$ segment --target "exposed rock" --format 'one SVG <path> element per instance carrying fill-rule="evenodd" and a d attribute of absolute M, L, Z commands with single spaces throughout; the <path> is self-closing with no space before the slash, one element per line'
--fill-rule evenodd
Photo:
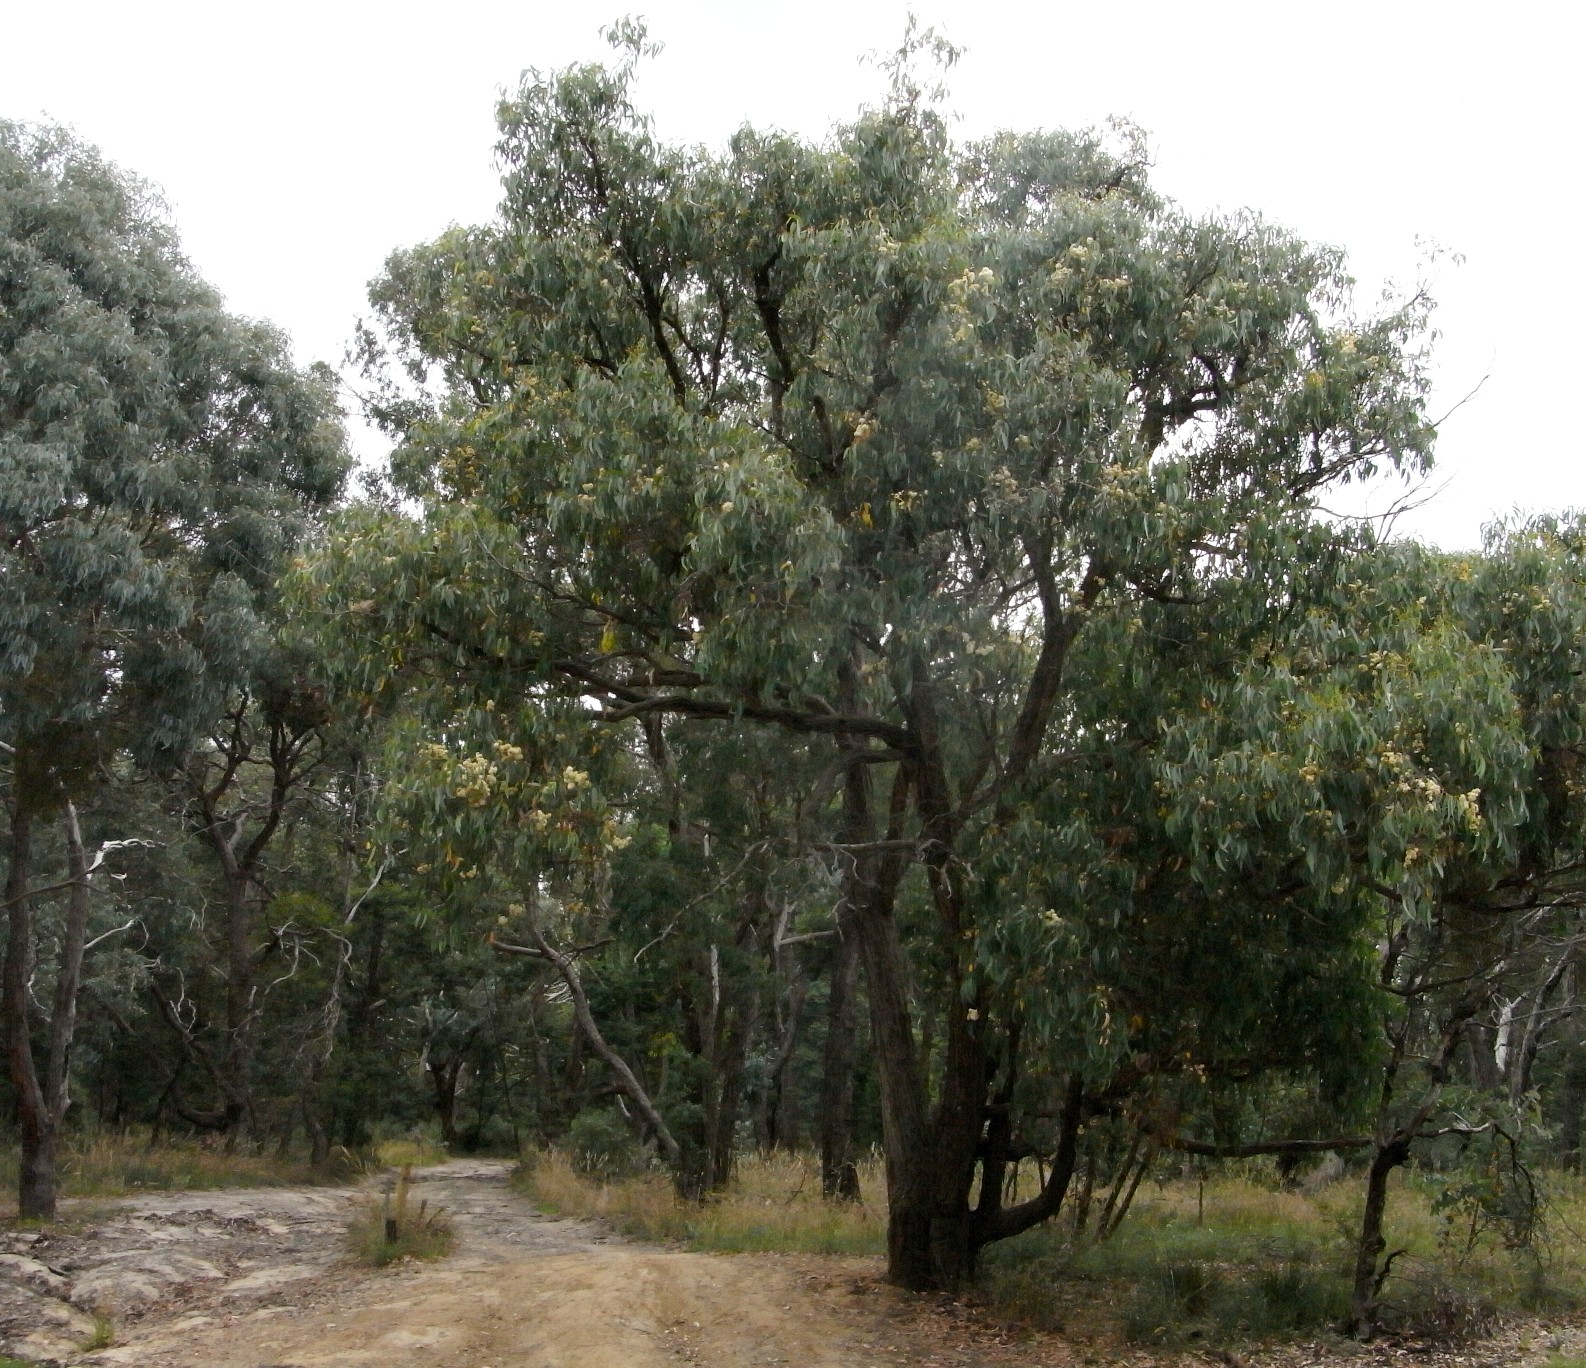
<path fill-rule="evenodd" d="M 179 1290 L 195 1284 L 225 1280 L 226 1274 L 212 1263 L 182 1253 L 159 1250 L 135 1250 L 100 1261 L 71 1281 L 70 1300 L 83 1309 L 123 1314 L 166 1299 Z"/>
<path fill-rule="evenodd" d="M 39 1292 L 19 1282 L 0 1280 L 0 1340 L 9 1352 L 30 1361 L 42 1363 L 75 1362 L 80 1358 L 79 1347 L 95 1330 L 93 1318 L 56 1297 Z"/>
<path fill-rule="evenodd" d="M 0 1279 L 20 1283 L 34 1291 L 50 1296 L 65 1299 L 69 1287 L 67 1278 L 36 1259 L 16 1254 L 0 1254 Z"/>
<path fill-rule="evenodd" d="M 325 1272 L 324 1264 L 290 1264 L 262 1268 L 233 1280 L 226 1285 L 221 1294 L 226 1299 L 240 1298 L 267 1295 L 285 1286 L 319 1276 Z"/>

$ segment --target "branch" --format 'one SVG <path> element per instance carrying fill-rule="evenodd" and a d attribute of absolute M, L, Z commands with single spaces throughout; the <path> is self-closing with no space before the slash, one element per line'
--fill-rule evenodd
<path fill-rule="evenodd" d="M 988 1243 L 1017 1235 L 1054 1216 L 1062 1206 L 1076 1164 L 1078 1140 L 1083 1118 L 1085 1097 L 1082 1084 L 1075 1080 L 1070 1085 L 1062 1116 L 1062 1129 L 1051 1169 L 1041 1191 L 1029 1200 L 998 1212 L 988 1223 L 984 1242 Z"/>
<path fill-rule="evenodd" d="M 626 1094 L 633 1102 L 653 1130 L 669 1162 L 676 1166 L 680 1161 L 682 1150 L 644 1088 L 627 1063 L 606 1041 L 592 1015 L 577 967 L 570 956 L 552 946 L 531 916 L 525 913 L 525 921 L 534 943 L 534 947 L 516 946 L 498 941 L 492 931 L 486 941 L 501 952 L 535 955 L 548 961 L 553 965 L 567 988 L 573 1004 L 576 1022 L 594 1049 L 614 1072 Z"/>
<path fill-rule="evenodd" d="M 905 727 L 870 717 L 803 712 L 748 702 L 733 703 L 693 698 L 685 695 L 658 695 L 638 698 L 617 708 L 608 708 L 592 714 L 597 720 L 617 722 L 659 711 L 697 718 L 735 721 L 743 718 L 775 724 L 799 733 L 864 735 L 880 739 L 902 752 L 912 755 L 916 748 L 914 738 Z"/>
<path fill-rule="evenodd" d="M 139 924 L 139 919 L 135 917 L 122 925 L 108 930 L 107 930 L 86 943 L 83 948 L 83 953 L 85 954 L 107 939 L 126 931 Z"/>
<path fill-rule="evenodd" d="M 1336 1137 L 1328 1139 L 1261 1141 L 1238 1145 L 1225 1145 L 1196 1141 L 1179 1135 L 1157 1135 L 1160 1144 L 1171 1150 L 1207 1157 L 1233 1159 L 1272 1155 L 1289 1155 L 1330 1152 L 1366 1148 L 1374 1143 L 1370 1137 Z"/>

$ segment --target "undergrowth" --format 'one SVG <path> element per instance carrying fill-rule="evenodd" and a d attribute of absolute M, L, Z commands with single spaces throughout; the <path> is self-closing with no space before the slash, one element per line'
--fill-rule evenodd
<path fill-rule="evenodd" d="M 416 1167 L 444 1162 L 448 1156 L 444 1145 L 421 1133 L 378 1139 L 359 1154 L 336 1148 L 326 1164 L 316 1166 L 302 1153 L 280 1154 L 277 1144 L 238 1141 L 228 1149 L 224 1136 L 164 1137 L 152 1142 L 146 1129 L 70 1136 L 63 1143 L 58 1167 L 61 1197 L 118 1197 L 149 1190 L 172 1191 L 307 1185 L 343 1182 L 371 1172 L 408 1165 Z M 0 1216 L 13 1209 L 18 1175 L 18 1154 L 14 1147 L 0 1148 Z"/>
<path fill-rule="evenodd" d="M 1077 1238 L 1064 1220 L 985 1251 L 982 1291 L 995 1315 L 1045 1328 L 1116 1335 L 1133 1342 L 1178 1347 L 1265 1340 L 1338 1331 L 1348 1317 L 1353 1242 L 1362 1203 L 1362 1183 L 1350 1175 L 1309 1193 L 1283 1188 L 1253 1165 L 1245 1175 L 1162 1183 L 1141 1193 L 1127 1222 L 1100 1246 Z M 1586 1305 L 1586 1250 L 1568 1230 L 1582 1228 L 1586 1186 L 1569 1176 L 1552 1181 L 1555 1240 L 1535 1251 L 1512 1251 L 1491 1243 L 1469 1248 L 1435 1211 L 1432 1185 L 1412 1174 L 1399 1174 L 1391 1190 L 1387 1226 L 1392 1249 L 1402 1250 L 1382 1296 L 1384 1327 L 1441 1342 L 1457 1342 L 1492 1329 L 1504 1314 L 1562 1312 Z"/>
<path fill-rule="evenodd" d="M 652 1172 L 608 1180 L 581 1175 L 566 1155 L 553 1151 L 536 1156 L 519 1168 L 515 1181 L 540 1205 L 561 1215 L 600 1218 L 627 1235 L 652 1241 L 681 1242 L 696 1250 L 722 1252 L 778 1251 L 829 1254 L 875 1254 L 885 1249 L 885 1194 L 879 1164 L 873 1161 L 861 1166 L 862 1203 L 832 1203 L 822 1200 L 818 1160 L 809 1155 L 783 1153 L 740 1158 L 731 1188 L 700 1203 L 678 1199 L 667 1176 Z"/>
<path fill-rule="evenodd" d="M 368 1265 L 378 1267 L 403 1259 L 431 1259 L 441 1257 L 450 1252 L 455 1240 L 453 1226 L 443 1206 L 431 1208 L 427 1199 L 421 1199 L 415 1207 L 412 1200 L 412 1164 L 403 1164 L 398 1174 L 379 1196 L 367 1201 L 349 1226 L 348 1245 L 355 1258 Z"/>
<path fill-rule="evenodd" d="M 1337 1333 L 1347 1319 L 1354 1233 L 1358 1227 L 1363 1185 L 1355 1174 L 1307 1192 L 1284 1187 L 1260 1164 L 1205 1180 L 1167 1180 L 1144 1185 L 1126 1222 L 1101 1245 L 1075 1236 L 1066 1218 L 984 1251 L 978 1297 L 994 1320 L 1066 1332 L 1073 1337 L 1184 1349 Z M 781 1154 L 741 1158 L 730 1190 L 701 1204 L 680 1200 L 662 1173 L 602 1177 L 554 1150 L 525 1163 L 514 1180 L 543 1207 L 563 1215 L 600 1218 L 634 1238 L 678 1242 L 696 1250 L 879 1254 L 885 1249 L 885 1192 L 878 1164 L 863 1170 L 863 1204 L 842 1206 L 821 1200 L 818 1165 L 811 1156 Z M 1389 1328 L 1440 1342 L 1456 1342 L 1491 1329 L 1502 1315 L 1568 1312 L 1586 1303 L 1586 1182 L 1562 1175 L 1550 1180 L 1552 1242 L 1526 1253 L 1483 1242 L 1470 1250 L 1434 1209 L 1435 1185 L 1413 1174 L 1399 1174 L 1392 1187 L 1387 1225 L 1393 1249 L 1404 1249 L 1385 1288 L 1382 1317 Z"/>
<path fill-rule="evenodd" d="M 274 1149 L 236 1145 L 229 1153 L 220 1138 L 163 1138 L 152 1144 L 146 1133 L 133 1131 L 69 1137 L 63 1144 L 59 1164 L 60 1193 L 67 1197 L 114 1197 L 145 1190 L 189 1190 L 290 1185 L 342 1180 L 347 1170 L 343 1164 L 315 1170 L 302 1156 L 279 1156 Z M 13 1197 L 17 1185 L 18 1153 L 9 1147 L 0 1151 L 0 1201 Z"/>

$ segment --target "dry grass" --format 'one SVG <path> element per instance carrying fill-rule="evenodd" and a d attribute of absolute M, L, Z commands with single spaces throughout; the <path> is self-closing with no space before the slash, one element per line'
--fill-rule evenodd
<path fill-rule="evenodd" d="M 371 1148 L 369 1158 L 373 1166 L 400 1169 L 404 1166 L 422 1167 L 445 1163 L 450 1156 L 444 1145 L 429 1136 L 419 1135 L 405 1138 L 377 1140 Z"/>
<path fill-rule="evenodd" d="M 1363 1198 L 1363 1177 L 1354 1173 L 1311 1192 L 1284 1188 L 1258 1163 L 1208 1178 L 1145 1183 L 1127 1220 L 1111 1239 L 1098 1246 L 1074 1239 L 1065 1219 L 986 1251 L 980 1295 L 994 1318 L 1062 1330 L 1082 1340 L 1192 1345 L 1239 1344 L 1329 1333 L 1343 1321 L 1348 1309 L 1348 1271 Z M 863 1205 L 845 1207 L 820 1200 L 818 1165 L 811 1156 L 779 1155 L 743 1159 L 731 1190 L 701 1205 L 680 1201 L 661 1173 L 605 1182 L 578 1174 L 564 1156 L 552 1151 L 524 1166 L 517 1181 L 542 1205 L 561 1214 L 600 1218 L 636 1238 L 679 1242 L 701 1250 L 873 1254 L 885 1249 L 885 1192 L 878 1164 L 865 1166 Z M 1404 1248 L 1385 1293 L 1389 1312 L 1405 1330 L 1447 1339 L 1482 1330 L 1500 1315 L 1563 1311 L 1586 1304 L 1586 1179 L 1550 1176 L 1550 1238 L 1535 1253 L 1510 1251 L 1491 1241 L 1468 1251 L 1433 1208 L 1432 1183 L 1403 1172 L 1393 1182 L 1387 1220 L 1392 1249 Z"/>
<path fill-rule="evenodd" d="M 1099 1247 L 1075 1240 L 1063 1221 L 987 1251 L 985 1293 L 994 1308 L 1009 1319 L 1088 1334 L 1160 1343 L 1240 1342 L 1329 1331 L 1344 1319 L 1348 1305 L 1348 1277 L 1363 1200 L 1363 1176 L 1354 1173 L 1309 1193 L 1282 1188 L 1257 1164 L 1241 1172 L 1145 1185 L 1122 1229 Z M 1408 1332 L 1452 1340 L 1482 1330 L 1504 1315 L 1569 1310 L 1586 1304 L 1586 1244 L 1573 1232 L 1586 1231 L 1586 1183 L 1572 1176 L 1550 1175 L 1550 1236 L 1536 1251 L 1513 1251 L 1490 1239 L 1469 1250 L 1434 1209 L 1432 1182 L 1401 1171 L 1392 1182 L 1386 1225 L 1391 1250 L 1404 1250 L 1385 1289 L 1385 1317 Z"/>
<path fill-rule="evenodd" d="M 398 1174 L 381 1195 L 367 1201 L 348 1229 L 348 1246 L 360 1262 L 379 1267 L 402 1259 L 432 1259 L 449 1253 L 455 1241 L 453 1225 L 443 1207 L 430 1208 L 427 1198 L 420 1200 L 416 1208 L 412 1204 L 412 1164 L 402 1164 Z"/>
<path fill-rule="evenodd" d="M 68 1197 L 114 1197 L 145 1190 L 194 1190 L 285 1185 L 332 1181 L 344 1176 L 345 1170 L 316 1171 L 300 1156 L 279 1157 L 272 1149 L 261 1150 L 239 1145 L 228 1154 L 219 1138 L 190 1139 L 168 1138 L 151 1145 L 146 1133 L 126 1132 L 71 1137 L 64 1143 L 60 1161 L 61 1194 Z M 0 1150 L 0 1201 L 12 1210 L 19 1166 L 15 1149 Z"/>
<path fill-rule="evenodd" d="M 423 1136 L 378 1140 L 366 1154 L 352 1155 L 337 1148 L 327 1166 L 315 1168 L 303 1154 L 279 1155 L 275 1145 L 238 1144 L 228 1153 L 223 1137 L 163 1138 L 151 1145 L 146 1130 L 72 1136 L 64 1143 L 59 1166 L 62 1197 L 118 1197 L 148 1190 L 206 1190 L 245 1187 L 293 1186 L 340 1182 L 361 1173 L 442 1163 L 449 1157 L 443 1145 Z M 16 1149 L 0 1149 L 0 1217 L 13 1212 L 18 1166 Z"/>
<path fill-rule="evenodd" d="M 579 1175 L 563 1154 L 553 1151 L 538 1156 L 521 1167 L 517 1181 L 542 1206 L 563 1215 L 599 1218 L 634 1238 L 682 1242 L 695 1249 L 725 1252 L 772 1251 L 841 1254 L 873 1254 L 885 1249 L 885 1193 L 879 1164 L 873 1160 L 861 1166 L 861 1185 L 867 1199 L 860 1203 L 830 1203 L 821 1198 L 818 1161 L 813 1156 L 780 1154 L 741 1158 L 730 1190 L 699 1204 L 678 1199 L 667 1176 L 655 1172 L 608 1183 Z"/>

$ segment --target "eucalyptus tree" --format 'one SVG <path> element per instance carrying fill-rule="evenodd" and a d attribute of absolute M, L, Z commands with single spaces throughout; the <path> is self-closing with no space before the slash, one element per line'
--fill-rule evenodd
<path fill-rule="evenodd" d="M 1427 1142 L 1447 1135 L 1513 1150 L 1531 1126 L 1530 1071 L 1550 1024 L 1549 1002 L 1582 949 L 1583 788 L 1578 779 L 1586 733 L 1586 566 L 1578 524 L 1545 519 L 1493 533 L 1480 556 L 1447 556 L 1406 544 L 1378 548 L 1341 566 L 1332 594 L 1315 596 L 1290 634 L 1188 703 L 1164 734 L 1154 761 L 1165 829 L 1180 840 L 1195 886 L 1222 902 L 1257 896 L 1274 908 L 1297 905 L 1313 928 L 1357 924 L 1356 956 L 1371 950 L 1372 973 L 1348 975 L 1308 1009 L 1356 1036 L 1334 1040 L 1334 1053 L 1354 1075 L 1358 1129 L 1337 1137 L 1183 1146 L 1209 1153 L 1290 1152 L 1328 1147 L 1362 1149 L 1371 1154 L 1353 1274 L 1352 1324 L 1368 1334 L 1391 1263 L 1384 1227 L 1388 1178 Z M 1494 1162 L 1466 1195 L 1521 1234 L 1535 1207 Z M 1468 1047 L 1476 1080 L 1496 1075 L 1486 1088 L 1463 1085 L 1455 1064 Z M 1282 981 L 1256 971 L 1239 999 L 1252 1002 L 1257 985 Z M 1312 978 L 1309 953 L 1285 966 Z M 1501 1058 L 1480 1056 L 1497 1039 Z"/>
<path fill-rule="evenodd" d="M 168 766 L 207 728 L 232 680 L 245 671 L 260 639 L 259 602 L 314 511 L 336 496 L 346 470 L 344 443 L 327 374 L 298 372 L 274 330 L 233 317 L 185 261 L 154 192 L 61 130 L 6 124 L 0 130 L 0 727 L 9 755 L 6 1001 L 9 1058 L 23 1137 L 21 1214 L 49 1217 L 54 1207 L 54 1157 L 63 1105 L 45 1098 L 30 1039 L 28 997 L 32 950 L 30 849 L 36 825 L 66 814 L 102 782 L 110 755 L 123 748 L 145 765 Z M 62 993 L 76 981 L 76 938 L 69 937 L 59 970 Z M 85 877 L 74 861 L 69 878 L 86 899 Z"/>
<path fill-rule="evenodd" d="M 1071 668 L 1099 621 L 1121 646 L 1145 629 L 1141 610 L 1234 640 L 1287 608 L 1295 560 L 1329 551 L 1315 501 L 1341 480 L 1424 460 L 1429 444 L 1418 359 L 1421 300 L 1378 319 L 1350 321 L 1342 261 L 1251 216 L 1192 217 L 1150 191 L 1138 136 L 1012 132 L 960 147 L 911 73 L 917 41 L 900 53 L 886 100 L 818 143 L 744 128 L 719 152 L 662 142 L 630 101 L 639 36 L 627 31 L 620 63 L 533 76 L 498 108 L 505 196 L 497 219 L 393 256 L 373 296 L 389 349 L 414 386 L 391 385 L 382 410 L 400 436 L 393 478 L 422 511 L 353 516 L 309 573 L 312 595 L 362 643 L 357 687 L 373 698 L 404 670 L 454 671 L 475 702 L 510 700 L 524 727 L 557 743 L 511 832 L 599 830 L 595 799 L 540 807 L 546 775 L 569 765 L 599 788 L 625 728 L 750 726 L 827 751 L 841 786 L 826 838 L 849 857 L 840 928 L 862 959 L 884 1120 L 891 1277 L 911 1287 L 952 1285 L 972 1271 L 976 1249 L 1050 1216 L 1063 1196 L 1059 1164 L 1047 1191 L 1016 1207 L 970 1206 L 989 1124 L 1013 1104 L 1006 1087 L 1023 1048 L 1077 1048 L 1040 1061 L 1077 1125 L 1092 1074 L 1115 1068 L 1107 1009 L 1083 968 L 1061 977 L 1079 995 L 1018 994 L 1017 983 L 1074 948 L 1033 891 L 1031 860 L 1059 859 L 1075 899 L 1092 876 L 1117 877 L 1106 843 L 1049 841 L 1069 823 L 1039 810 L 1108 758 L 1127 681 L 1106 668 Z M 1037 1018 L 1046 1010 L 1091 1025 L 1076 1035 Z M 922 1058 L 922 1017 L 930 1022 L 935 1059 Z"/>
<path fill-rule="evenodd" d="M 258 661 L 228 691 L 207 736 L 187 753 L 176 788 L 191 828 L 217 876 L 222 914 L 211 973 L 223 984 L 224 1006 L 214 1014 L 217 1040 L 202 1040 L 211 1024 L 162 995 L 161 1008 L 187 1050 L 200 1063 L 219 1097 L 212 1115 L 187 1114 L 194 1122 L 235 1135 L 259 1128 L 254 1098 L 253 1062 L 262 1006 L 256 979 L 265 957 L 294 938 L 291 921 L 265 927 L 272 896 L 281 892 L 277 852 L 292 825 L 318 807 L 334 824 L 328 835 L 347 843 L 361 805 L 359 748 L 368 743 L 346 719 L 333 718 L 308 653 L 286 649 L 275 639 L 260 640 Z M 357 896 L 342 899 L 350 909 Z"/>

